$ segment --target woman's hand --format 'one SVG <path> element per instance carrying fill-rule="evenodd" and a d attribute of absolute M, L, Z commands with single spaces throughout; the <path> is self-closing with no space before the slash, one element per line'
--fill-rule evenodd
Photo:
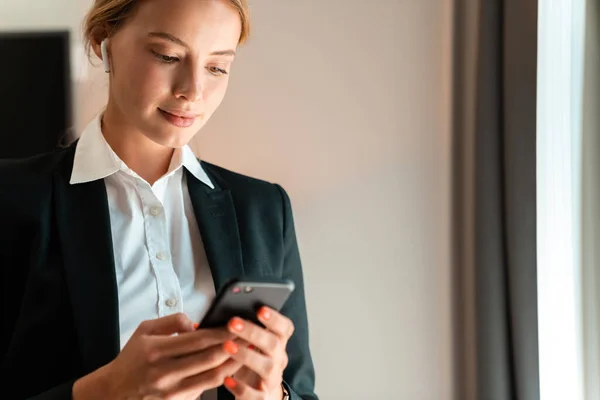
<path fill-rule="evenodd" d="M 223 343 L 235 338 L 226 328 L 196 330 L 197 326 L 183 314 L 179 314 L 142 322 L 120 353 L 111 363 L 100 369 L 95 385 L 91 384 L 90 374 L 75 383 L 73 390 L 73 399 L 94 399 L 102 393 L 98 398 L 125 399 L 175 399 L 179 400 L 196 399 L 206 390 L 220 386 L 225 378 L 237 372 L 241 366 L 224 349 Z"/>
<path fill-rule="evenodd" d="M 287 343 L 294 331 L 294 324 L 290 319 L 267 307 L 262 307 L 258 313 L 258 319 L 267 329 L 261 327 L 251 322 L 234 317 L 228 324 L 228 330 L 244 342 L 249 343 L 252 347 L 238 345 L 231 341 L 227 341 L 222 347 L 230 353 L 232 358 L 245 366 L 233 377 L 225 378 L 225 385 L 231 393 L 235 395 L 237 400 L 279 400 L 283 399 L 282 381 L 283 374 L 288 362 L 286 350 Z"/>

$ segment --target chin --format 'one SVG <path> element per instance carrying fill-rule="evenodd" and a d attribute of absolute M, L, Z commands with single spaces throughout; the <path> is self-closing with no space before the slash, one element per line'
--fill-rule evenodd
<path fill-rule="evenodd" d="M 183 147 L 188 144 L 191 140 L 195 134 L 186 133 L 182 132 L 177 133 L 171 132 L 166 132 L 149 138 L 154 142 L 162 146 L 170 148 L 179 148 Z"/>
<path fill-rule="evenodd" d="M 204 126 L 204 121 L 199 121 L 190 127 L 182 128 L 174 126 L 165 121 L 160 121 L 157 123 L 153 123 L 149 130 L 151 132 L 155 133 L 151 136 L 147 136 L 154 142 L 162 146 L 172 148 L 181 148 L 188 144 L 199 130 Z"/>

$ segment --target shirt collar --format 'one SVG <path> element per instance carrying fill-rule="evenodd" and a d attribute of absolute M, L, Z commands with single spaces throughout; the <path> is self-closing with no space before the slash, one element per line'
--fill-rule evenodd
<path fill-rule="evenodd" d="M 97 180 L 105 178 L 121 170 L 126 172 L 131 171 L 112 149 L 103 136 L 101 129 L 101 120 L 103 113 L 99 113 L 86 127 L 83 131 L 77 143 L 70 183 L 75 184 L 83 183 Z M 181 148 L 175 149 L 169 168 L 169 174 L 183 166 L 196 178 L 214 190 L 214 185 L 203 168 L 200 162 L 189 146 L 186 145 Z"/>

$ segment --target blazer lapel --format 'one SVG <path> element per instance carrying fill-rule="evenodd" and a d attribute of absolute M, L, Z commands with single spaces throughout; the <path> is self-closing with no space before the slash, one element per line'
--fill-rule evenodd
<path fill-rule="evenodd" d="M 197 179 L 186 170 L 186 178 L 191 200 L 200 231 L 217 293 L 231 278 L 240 277 L 244 275 L 242 251 L 235 209 L 230 190 L 219 187 L 212 175 L 211 177 L 216 189 L 212 189 Z M 234 396 L 222 385 L 217 392 L 218 400 L 233 400 Z"/>
<path fill-rule="evenodd" d="M 215 183 L 215 189 L 212 189 L 200 181 L 186 170 L 186 177 L 188 189 L 211 271 L 217 292 L 232 278 L 244 275 L 241 245 L 235 210 L 230 190 L 221 188 Z"/>
<path fill-rule="evenodd" d="M 55 196 L 54 202 L 59 234 L 65 263 L 65 272 L 77 335 L 85 373 L 89 373 L 113 360 L 120 351 L 120 344 L 118 304 L 118 295 L 115 270 L 107 195 L 105 185 L 103 180 L 73 185 L 69 184 L 75 149 L 74 144 L 67 152 L 58 173 L 54 176 Z"/>

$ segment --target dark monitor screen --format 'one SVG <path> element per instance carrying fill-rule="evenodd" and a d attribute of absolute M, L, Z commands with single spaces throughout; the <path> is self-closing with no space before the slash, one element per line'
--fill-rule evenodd
<path fill-rule="evenodd" d="M 26 157 L 54 150 L 58 147 L 62 139 L 67 136 L 71 123 L 71 93 L 69 31 L 59 31 L 41 32 L 0 32 L 0 158 L 9 158 Z"/>

